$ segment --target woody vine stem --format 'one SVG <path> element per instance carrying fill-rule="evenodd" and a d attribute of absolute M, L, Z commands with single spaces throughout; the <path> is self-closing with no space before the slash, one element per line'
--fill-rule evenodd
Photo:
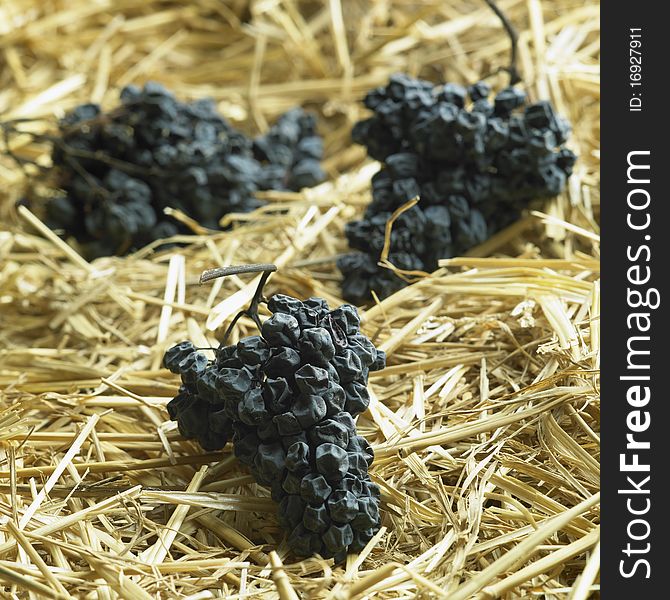
<path fill-rule="evenodd" d="M 239 312 L 235 317 L 228 327 L 224 335 L 223 342 L 225 343 L 237 322 L 243 315 L 249 316 L 260 330 L 262 326 L 258 312 L 259 304 L 266 301 L 263 295 L 263 289 L 268 279 L 273 272 L 277 271 L 277 265 L 266 263 L 260 263 L 258 264 L 240 265 L 234 266 L 215 268 L 203 272 L 200 278 L 200 283 L 208 282 L 218 278 L 233 275 L 252 273 L 262 273 L 259 283 L 255 291 L 250 304 L 248 308 Z"/>
<path fill-rule="evenodd" d="M 510 65 L 506 70 L 508 71 L 510 79 L 510 85 L 512 86 L 522 81 L 517 66 L 517 56 L 518 34 L 516 30 L 509 19 L 499 7 L 495 1 L 496 0 L 485 0 L 486 3 L 501 21 L 503 26 L 510 38 L 511 43 L 510 60 Z"/>

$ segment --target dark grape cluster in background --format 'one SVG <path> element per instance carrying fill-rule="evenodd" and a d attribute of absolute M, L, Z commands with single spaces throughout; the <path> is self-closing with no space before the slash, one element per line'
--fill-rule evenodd
<path fill-rule="evenodd" d="M 220 219 L 229 212 L 248 212 L 262 204 L 253 196 L 257 190 L 297 190 L 320 183 L 325 177 L 320 165 L 324 145 L 316 130 L 316 118 L 299 108 L 284 113 L 268 132 L 253 139 L 232 127 L 217 111 L 212 100 L 180 102 L 161 85 L 149 82 L 142 88 L 128 86 L 121 91 L 121 106 L 106 113 L 96 104 L 79 105 L 60 122 L 60 138 L 54 143 L 53 164 L 58 169 L 59 183 L 65 193 L 47 203 L 47 224 L 77 239 L 88 257 L 126 253 L 152 241 L 174 235 L 180 231 L 179 223 L 166 217 L 164 207 L 176 208 L 206 227 L 217 228 Z"/>
<path fill-rule="evenodd" d="M 369 479 L 368 468 L 373 459 L 373 452 L 366 440 L 357 434 L 354 418 L 366 409 L 370 400 L 367 388 L 368 373 L 385 367 L 385 357 L 359 329 L 359 318 L 355 307 L 346 304 L 331 311 L 323 299 L 313 298 L 303 301 L 284 295 L 274 295 L 267 304 L 273 315 L 263 323 L 260 335 L 243 338 L 238 344 L 219 348 L 212 363 L 189 342 L 182 342 L 167 351 L 163 362 L 168 369 L 181 375 L 182 385 L 179 393 L 168 405 L 169 413 L 184 437 L 197 440 L 206 451 L 222 448 L 231 436 L 236 457 L 250 469 L 257 482 L 271 488 L 272 498 L 279 503 L 278 519 L 287 532 L 289 546 L 298 557 L 319 554 L 342 561 L 348 551 L 360 551 L 380 527 L 379 488 Z"/>
<path fill-rule="evenodd" d="M 405 282 L 391 271 L 377 265 L 383 248 L 386 223 L 394 211 L 416 196 L 420 198 L 419 203 L 401 215 L 393 225 L 389 261 L 400 269 L 430 271 L 436 268 L 438 259 L 461 254 L 517 219 L 531 200 L 554 196 L 563 191 L 576 159 L 575 154 L 564 146 L 570 131 L 569 122 L 556 115 L 550 102 L 527 103 L 525 93 L 514 87 L 505 88 L 490 101 L 491 88 L 483 81 L 466 88 L 450 83 L 439 86 L 404 75 L 394 75 L 386 87 L 380 87 L 368 93 L 364 102 L 374 115 L 354 125 L 352 140 L 366 146 L 369 156 L 383 163 L 382 169 L 372 179 L 372 201 L 362 219 L 347 224 L 346 233 L 350 246 L 359 252 L 342 256 L 337 264 L 343 275 L 343 295 L 347 300 L 360 304 L 369 300 L 371 291 L 384 298 L 404 286 Z"/>

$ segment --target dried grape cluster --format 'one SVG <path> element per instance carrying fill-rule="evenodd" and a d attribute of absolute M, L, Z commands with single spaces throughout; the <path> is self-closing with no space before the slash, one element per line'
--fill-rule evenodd
<path fill-rule="evenodd" d="M 374 115 L 355 124 L 352 134 L 354 141 L 366 146 L 369 155 L 383 163 L 382 169 L 372 179 L 372 199 L 363 219 L 348 223 L 345 230 L 350 246 L 360 252 L 342 256 L 337 264 L 344 276 L 343 293 L 347 300 L 362 304 L 369 299 L 371 290 L 383 298 L 404 286 L 404 281 L 388 269 L 377 266 L 384 244 L 386 223 L 395 211 L 417 195 L 420 203 L 402 214 L 393 224 L 388 260 L 400 269 L 430 271 L 437 267 L 437 259 L 459 255 L 514 221 L 531 200 L 553 196 L 563 191 L 576 159 L 575 154 L 564 146 L 570 131 L 569 122 L 556 115 L 550 102 L 527 103 L 525 93 L 514 87 L 505 88 L 490 101 L 491 90 L 488 84 L 479 82 L 467 88 L 450 83 L 440 86 L 403 75 L 394 75 L 387 86 L 368 92 L 364 102 Z"/>
<path fill-rule="evenodd" d="M 212 100 L 198 100 L 188 103 L 179 101 L 160 84 L 148 82 L 142 88 L 128 86 L 121 91 L 121 106 L 105 114 L 97 104 L 84 104 L 77 107 L 60 122 L 60 136 L 54 142 L 52 157 L 65 195 L 54 198 L 47 203 L 47 222 L 53 228 L 75 237 L 88 257 L 126 253 L 154 240 L 171 236 L 183 230 L 177 222 L 165 216 L 163 209 L 169 207 L 180 210 L 206 227 L 218 228 L 220 219 L 229 212 L 249 212 L 262 204 L 254 197 L 257 190 L 297 190 L 320 183 L 325 177 L 320 165 L 323 149 L 322 139 L 317 135 L 315 118 L 300 108 L 285 113 L 268 132 L 253 139 L 232 127 L 217 111 Z"/>
<path fill-rule="evenodd" d="M 165 367 L 181 375 L 182 385 L 179 393 L 168 405 L 169 413 L 184 437 L 197 440 L 207 451 L 221 448 L 232 435 L 235 456 L 249 468 L 257 482 L 271 488 L 272 498 L 279 503 L 279 521 L 288 533 L 288 544 L 297 556 L 317 554 L 342 561 L 348 551 L 360 551 L 380 527 L 379 488 L 369 479 L 368 468 L 373 459 L 373 452 L 366 440 L 357 434 L 354 418 L 366 409 L 370 401 L 367 389 L 368 372 L 384 368 L 386 358 L 359 329 L 359 318 L 355 307 L 346 304 L 331 311 L 323 299 L 313 298 L 303 301 L 284 295 L 275 295 L 267 303 L 273 315 L 262 324 L 261 335 L 244 338 L 234 345 L 220 347 L 212 363 L 189 342 L 183 342 L 169 349 L 164 358 Z"/>

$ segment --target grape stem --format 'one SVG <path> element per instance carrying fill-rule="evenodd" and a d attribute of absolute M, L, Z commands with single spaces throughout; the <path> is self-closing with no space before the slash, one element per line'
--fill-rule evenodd
<path fill-rule="evenodd" d="M 200 279 L 200 284 L 222 277 L 233 275 L 253 273 L 262 273 L 261 277 L 250 304 L 248 308 L 239 312 L 232 321 L 225 332 L 223 339 L 223 344 L 225 344 L 238 320 L 244 315 L 249 317 L 254 321 L 260 332 L 262 325 L 258 312 L 259 304 L 266 301 L 263 295 L 263 289 L 268 279 L 273 272 L 277 271 L 277 265 L 266 263 L 259 264 L 237 265 L 211 269 L 203 272 Z"/>
<path fill-rule="evenodd" d="M 510 60 L 510 65 L 506 70 L 508 71 L 510 79 L 510 87 L 522 81 L 517 66 L 517 56 L 518 34 L 516 30 L 509 19 L 499 7 L 494 0 L 485 0 L 486 4 L 491 8 L 496 15 L 502 22 L 503 26 L 510 38 L 511 43 Z"/>
<path fill-rule="evenodd" d="M 16 156 L 9 147 L 10 134 L 29 135 L 34 142 L 47 142 L 62 150 L 69 165 L 75 169 L 83 169 L 79 164 L 79 159 L 84 159 L 99 162 L 129 174 L 143 176 L 151 175 L 160 176 L 164 175 L 165 171 L 153 168 L 149 169 L 139 166 L 127 161 L 110 157 L 102 150 L 90 151 L 76 148 L 67 144 L 62 136 L 56 136 L 44 133 L 38 133 L 19 129 L 16 124 L 33 122 L 38 121 L 33 119 L 15 119 L 4 122 L 0 122 L 6 147 L 5 152 L 19 164 L 30 164 L 38 167 L 42 170 L 47 170 L 34 161 Z M 79 124 L 80 129 L 84 125 L 89 126 L 94 120 L 88 120 Z M 76 130 L 76 125 L 68 127 L 66 133 Z"/>

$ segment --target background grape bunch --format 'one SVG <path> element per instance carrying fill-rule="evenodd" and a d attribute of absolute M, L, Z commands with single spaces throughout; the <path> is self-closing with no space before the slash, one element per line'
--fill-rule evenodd
<path fill-rule="evenodd" d="M 52 157 L 64 195 L 56 196 L 46 204 L 47 225 L 77 239 L 88 258 L 125 253 L 149 243 L 188 230 L 164 214 L 165 207 L 178 209 L 205 227 L 217 229 L 221 218 L 231 212 L 248 212 L 262 205 L 254 196 L 258 190 L 297 190 L 315 185 L 326 178 L 319 164 L 323 153 L 323 141 L 316 133 L 316 118 L 299 107 L 283 114 L 267 132 L 252 139 L 234 128 L 218 113 L 213 102 L 205 99 L 181 103 L 160 84 L 149 82 L 142 88 L 127 86 L 121 92 L 121 106 L 105 114 L 97 104 L 83 104 L 71 111 L 60 123 L 60 137 L 54 141 Z"/>
<path fill-rule="evenodd" d="M 389 85 L 369 91 L 364 104 L 374 115 L 354 125 L 352 140 L 366 146 L 369 156 L 382 162 L 382 169 L 372 178 L 372 199 L 362 219 L 347 223 L 345 232 L 351 248 L 358 251 L 338 258 L 338 266 L 343 275 L 342 291 L 346 300 L 359 304 L 369 301 L 372 290 L 384 298 L 407 284 L 387 268 L 378 266 L 384 245 L 386 224 L 394 212 L 416 196 L 419 203 L 404 212 L 393 224 L 388 260 L 399 269 L 411 271 L 433 271 L 437 266 L 437 260 L 461 254 L 517 219 L 532 200 L 554 196 L 564 189 L 576 159 L 575 154 L 564 146 L 570 131 L 569 123 L 555 113 L 550 102 L 527 103 L 525 93 L 513 86 L 503 89 L 490 101 L 491 88 L 483 80 L 467 88 L 451 83 L 439 86 L 401 74 L 390 77 Z"/>

